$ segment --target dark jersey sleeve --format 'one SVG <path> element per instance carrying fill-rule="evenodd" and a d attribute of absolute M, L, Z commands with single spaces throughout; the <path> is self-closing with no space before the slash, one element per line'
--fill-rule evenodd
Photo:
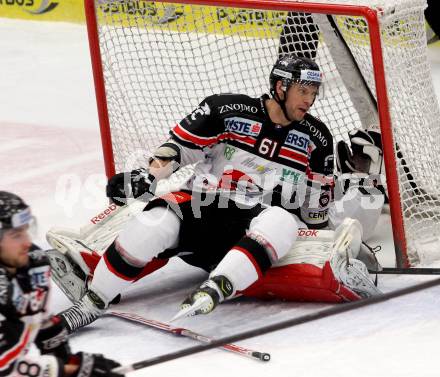
<path fill-rule="evenodd" d="M 27 351 L 36 334 L 46 313 L 46 304 L 50 282 L 49 262 L 44 252 L 35 248 L 29 255 L 29 264 L 17 270 L 16 274 L 10 275 L 5 268 L 0 266 L 0 376 L 9 376 L 12 372 L 18 376 L 58 376 L 60 362 L 55 356 L 49 356 L 36 360 L 27 356 Z"/>
<path fill-rule="evenodd" d="M 0 267 L 0 353 L 0 376 L 7 376 L 12 370 L 17 359 L 24 353 L 28 343 L 30 335 L 30 330 L 26 327 L 25 323 L 20 320 L 11 301 L 12 293 L 12 283 L 5 268 Z"/>
<path fill-rule="evenodd" d="M 309 126 L 312 145 L 312 149 L 310 155 L 310 170 L 312 174 L 321 175 L 328 177 L 332 177 L 334 172 L 334 159 L 333 138 L 331 133 L 325 124 L 317 119 L 312 117 L 309 118 L 310 126 Z"/>
<path fill-rule="evenodd" d="M 0 344 L 0 376 L 8 376 L 14 367 L 15 363 L 25 351 L 29 339 L 30 333 L 29 329 L 26 329 L 25 324 L 19 320 L 7 320 L 4 316 L 0 323 L 0 333 L 2 337 Z"/>
<path fill-rule="evenodd" d="M 438 0 L 428 0 L 428 5 L 426 9 L 425 10 L 425 17 L 427 21 L 436 35 L 440 37 L 440 21 L 439 17 L 440 11 L 440 4 Z"/>
<path fill-rule="evenodd" d="M 203 100 L 195 110 L 184 118 L 170 131 L 171 138 L 183 146 L 195 149 L 199 149 L 217 144 L 219 141 L 221 136 L 225 131 L 224 123 L 217 118 L 218 112 L 218 103 L 219 95 L 213 95 Z"/>
<path fill-rule="evenodd" d="M 1 336 L 0 345 L 0 377 L 14 376 L 21 377 L 59 377 L 63 375 L 63 362 L 54 356 L 28 356 L 27 351 L 32 335 L 31 326 L 27 325 L 22 321 L 18 319 L 7 319 L 3 317 L 0 321 L 0 332 Z"/>
<path fill-rule="evenodd" d="M 325 124 L 312 116 L 307 116 L 306 122 L 311 140 L 311 148 L 306 182 L 307 186 L 306 191 L 306 198 L 301 208 L 301 219 L 311 228 L 325 228 L 328 224 L 328 213 L 329 207 L 333 199 L 333 193 L 334 181 L 333 177 L 334 161 L 333 138 L 330 132 Z"/>

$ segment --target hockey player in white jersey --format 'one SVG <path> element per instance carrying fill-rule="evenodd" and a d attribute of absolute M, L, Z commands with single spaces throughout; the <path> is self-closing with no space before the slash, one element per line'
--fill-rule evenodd
<path fill-rule="evenodd" d="M 119 364 L 101 355 L 81 352 L 73 354 L 67 342 L 67 332 L 60 318 L 48 315 L 47 305 L 50 292 L 50 265 L 44 251 L 39 250 L 32 242 L 28 232 L 29 224 L 32 219 L 30 209 L 19 196 L 0 190 L 0 356 L 0 376 L 23 377 L 61 377 L 65 376 L 80 377 L 117 377 L 123 375 L 110 371 Z M 27 352 L 33 342 L 40 350 L 42 356 L 30 356 Z"/>
<path fill-rule="evenodd" d="M 116 175 L 110 179 L 107 188 L 107 195 L 117 205 L 125 205 L 128 199 L 135 198 L 148 202 L 143 212 L 128 221 L 94 268 L 87 292 L 61 315 L 70 331 L 89 324 L 100 316 L 114 298 L 131 284 L 152 270 L 152 262 L 159 268 L 169 257 L 178 256 L 188 263 L 202 268 L 211 273 L 209 279 L 187 297 L 183 304 L 183 314 L 209 313 L 222 301 L 240 294 L 264 277 L 268 270 L 283 258 L 295 244 L 300 229 L 321 229 L 329 226 L 329 211 L 333 202 L 333 146 L 332 137 L 326 125 L 308 113 L 318 94 L 322 77 L 319 67 L 310 59 L 293 56 L 284 56 L 277 61 L 270 75 L 271 96 L 252 98 L 244 95 L 226 94 L 210 96 L 170 131 L 170 140 L 158 148 L 147 167 Z M 156 182 L 168 176 L 179 167 L 197 163 L 194 175 L 182 190 L 153 199 Z M 341 254 L 347 255 L 349 248 L 359 249 L 362 230 L 356 219 L 340 228 Z M 379 293 L 369 283 L 367 274 L 363 274 L 368 283 L 364 287 L 358 286 L 364 296 Z M 337 252 L 330 248 L 332 256 Z"/>

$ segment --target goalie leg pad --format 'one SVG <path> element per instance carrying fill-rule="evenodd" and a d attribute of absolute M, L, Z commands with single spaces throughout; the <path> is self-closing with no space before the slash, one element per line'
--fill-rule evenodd
<path fill-rule="evenodd" d="M 355 259 L 359 252 L 362 234 L 362 228 L 360 224 L 357 220 L 346 218 L 339 227 L 335 230 L 333 249 L 330 264 L 335 275 L 338 280 L 361 296 L 366 298 L 373 296 L 380 295 L 381 291 L 375 286 L 369 275 L 367 268 L 364 263 L 359 260 Z"/>
<path fill-rule="evenodd" d="M 333 302 L 335 303 L 360 300 L 360 296 L 345 286 L 335 277 L 328 261 L 322 268 L 315 265 L 306 263 L 296 264 L 289 264 L 271 268 L 266 275 L 242 292 L 244 296 L 262 299 L 279 299 L 291 301 L 322 302 Z"/>
<path fill-rule="evenodd" d="M 88 277 L 75 261 L 70 258 L 68 254 L 64 254 L 57 250 L 53 249 L 45 251 L 48 257 L 51 265 L 51 271 L 53 280 L 66 296 L 73 302 L 78 300 L 86 293 L 87 287 L 87 281 Z"/>
<path fill-rule="evenodd" d="M 93 271 L 100 256 L 93 251 L 83 242 L 80 234 L 66 229 L 58 228 L 53 228 L 47 232 L 46 237 L 50 245 L 52 246 L 62 254 L 64 254 L 69 258 L 83 271 L 85 275 L 90 275 Z"/>
<path fill-rule="evenodd" d="M 128 222 L 116 240 L 107 250 L 96 267 L 93 278 L 90 284 L 90 289 L 94 291 L 108 303 L 116 296 L 122 292 L 133 282 L 144 276 L 146 266 L 160 253 L 166 249 L 176 247 L 180 226 L 180 220 L 173 212 L 161 207 L 157 207 L 147 211 L 143 212 Z M 158 268 L 164 265 L 159 263 Z"/>
<path fill-rule="evenodd" d="M 367 269 L 362 269 L 363 263 L 353 258 L 358 254 L 362 231 L 360 225 L 356 220 L 346 219 L 336 231 L 324 230 L 315 230 L 299 229 L 296 243 L 284 257 L 279 260 L 262 278 L 243 292 L 243 295 L 262 298 L 279 298 L 289 300 L 331 302 L 352 301 L 370 295 L 377 294 L 378 291 L 369 277 Z M 347 269 L 347 256 L 351 264 Z"/>
<path fill-rule="evenodd" d="M 52 270 L 52 278 L 57 285 L 72 302 L 79 300 L 86 293 L 88 280 L 92 274 L 100 258 L 99 254 L 89 248 L 86 244 L 87 241 L 83 239 L 81 234 L 67 229 L 59 228 L 53 228 L 45 235 L 48 241 L 55 249 L 47 251 Z"/>

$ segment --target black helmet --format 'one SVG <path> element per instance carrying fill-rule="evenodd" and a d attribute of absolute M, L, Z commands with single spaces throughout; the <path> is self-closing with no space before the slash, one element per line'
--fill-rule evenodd
<path fill-rule="evenodd" d="M 7 229 L 16 228 L 30 223 L 32 219 L 30 208 L 20 197 L 12 193 L 4 191 L 0 191 L 0 231 Z"/>
<path fill-rule="evenodd" d="M 318 87 L 321 85 L 322 75 L 318 65 L 311 59 L 304 57 L 299 57 L 295 55 L 284 55 L 277 60 L 271 71 L 269 80 L 270 82 L 270 89 L 272 96 L 274 96 L 276 83 L 281 80 L 286 91 L 295 82 L 311 85 L 314 85 Z"/>

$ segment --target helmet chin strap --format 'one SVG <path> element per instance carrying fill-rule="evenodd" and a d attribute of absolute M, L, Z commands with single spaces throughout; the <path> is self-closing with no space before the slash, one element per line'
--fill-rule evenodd
<path fill-rule="evenodd" d="M 275 100 L 279 105 L 286 119 L 290 121 L 291 122 L 295 121 L 294 120 L 290 118 L 287 112 L 286 106 L 285 103 L 286 103 L 287 91 L 284 91 L 285 95 L 285 97 L 282 101 L 280 98 L 278 94 L 276 92 L 274 98 Z"/>

